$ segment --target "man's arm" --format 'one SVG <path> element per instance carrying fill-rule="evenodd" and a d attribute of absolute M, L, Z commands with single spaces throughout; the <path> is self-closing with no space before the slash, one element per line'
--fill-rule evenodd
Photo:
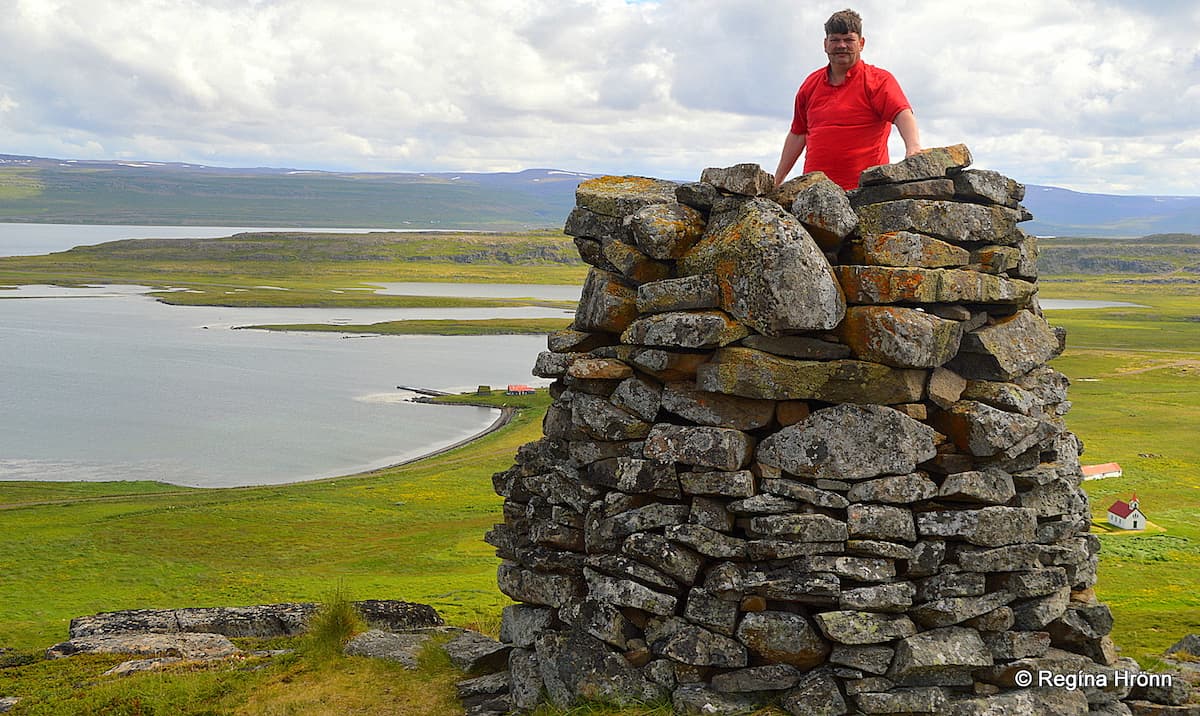
<path fill-rule="evenodd" d="M 918 153 L 922 150 L 920 142 L 918 125 L 914 114 L 911 109 L 905 109 L 898 113 L 893 120 L 905 144 L 905 158 L 910 157 Z"/>
<path fill-rule="evenodd" d="M 806 147 L 807 135 L 800 135 L 789 132 L 784 142 L 780 160 L 774 175 L 774 181 L 776 189 L 780 186 Z"/>

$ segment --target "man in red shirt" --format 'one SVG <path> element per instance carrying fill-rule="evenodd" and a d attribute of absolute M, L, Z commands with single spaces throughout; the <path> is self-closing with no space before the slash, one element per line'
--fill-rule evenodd
<path fill-rule="evenodd" d="M 910 105 L 894 77 L 889 72 L 860 61 L 860 55 L 865 45 L 861 17 L 852 10 L 843 10 L 833 14 L 825 24 L 824 49 L 830 64 L 808 76 L 797 92 L 792 126 L 785 140 L 775 178 L 776 187 L 781 185 L 801 154 L 806 151 L 804 173 L 820 170 L 846 190 L 857 188 L 861 172 L 871 166 L 889 163 L 887 143 L 892 124 L 896 125 L 905 144 L 907 158 L 921 151 L 918 126 Z"/>

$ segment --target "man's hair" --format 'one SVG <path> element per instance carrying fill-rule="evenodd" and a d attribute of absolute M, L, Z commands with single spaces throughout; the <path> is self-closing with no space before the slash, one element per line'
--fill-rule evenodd
<path fill-rule="evenodd" d="M 824 28 L 826 36 L 837 34 L 845 34 L 854 33 L 862 37 L 862 18 L 858 13 L 850 9 L 846 9 L 835 13 L 825 23 Z"/>

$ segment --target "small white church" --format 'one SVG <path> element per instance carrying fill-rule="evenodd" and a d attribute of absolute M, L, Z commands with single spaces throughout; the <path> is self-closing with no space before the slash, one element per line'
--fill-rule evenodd
<path fill-rule="evenodd" d="M 1118 500 L 1108 509 L 1107 518 L 1108 523 L 1121 529 L 1130 530 L 1144 530 L 1147 522 L 1145 515 L 1139 510 L 1139 501 L 1135 492 L 1128 502 Z"/>

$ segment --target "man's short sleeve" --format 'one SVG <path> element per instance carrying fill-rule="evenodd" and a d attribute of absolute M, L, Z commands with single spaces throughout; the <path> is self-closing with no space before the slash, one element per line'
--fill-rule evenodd
<path fill-rule="evenodd" d="M 808 134 L 806 111 L 808 97 L 805 92 L 805 87 L 801 86 L 796 95 L 794 103 L 794 112 L 793 119 L 790 130 L 791 133 L 797 135 L 804 135 Z"/>
<path fill-rule="evenodd" d="M 869 94 L 872 106 L 880 118 L 891 123 L 899 113 L 906 109 L 911 109 L 911 105 L 894 77 L 890 72 L 877 68 L 871 68 L 874 70 L 868 78 Z"/>

